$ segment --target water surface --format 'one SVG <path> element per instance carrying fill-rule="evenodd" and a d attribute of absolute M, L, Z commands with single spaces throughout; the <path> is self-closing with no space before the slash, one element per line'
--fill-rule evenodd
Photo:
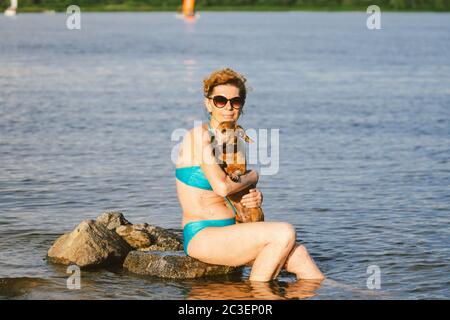
<path fill-rule="evenodd" d="M 368 31 L 365 13 L 311 13 L 307 12 L 243 13 L 204 12 L 195 24 L 188 24 L 171 13 L 82 13 L 82 30 L 68 31 L 65 26 L 65 15 L 21 14 L 15 19 L 0 18 L 0 298 L 201 299 L 211 297 L 237 298 L 388 299 L 449 299 L 450 123 L 450 15 L 430 13 L 382 13 L 382 30 Z M 49 247 L 60 234 L 70 231 L 83 219 L 94 218 L 106 210 L 121 210 L 132 223 L 145 222 L 179 230 L 182 217 L 175 193 L 174 165 L 170 160 L 172 148 L 171 133 L 178 128 L 191 128 L 196 120 L 206 120 L 202 98 L 202 79 L 213 70 L 228 66 L 245 74 L 251 87 L 241 124 L 246 128 L 280 129 L 280 166 L 277 175 L 261 177 L 259 186 L 264 194 L 264 210 L 268 221 L 289 221 L 329 279 L 318 288 L 296 281 L 291 274 L 282 273 L 279 280 L 263 286 L 248 283 L 248 268 L 241 277 L 228 277 L 204 280 L 170 281 L 134 276 L 121 269 L 82 272 L 82 290 L 67 290 L 65 267 L 48 264 L 44 258 Z M 366 284 L 370 264 L 381 269 L 381 290 L 369 290 Z"/>

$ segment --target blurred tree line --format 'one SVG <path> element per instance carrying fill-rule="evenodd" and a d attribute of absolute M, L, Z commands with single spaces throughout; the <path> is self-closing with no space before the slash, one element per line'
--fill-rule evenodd
<path fill-rule="evenodd" d="M 347 9 L 366 8 L 372 4 L 379 5 L 381 9 L 398 10 L 425 10 L 446 11 L 450 10 L 450 0 L 346 0 L 196 0 L 197 8 L 220 7 L 233 7 L 237 9 L 239 6 L 271 7 L 286 7 L 311 9 L 315 8 L 320 9 Z M 165 8 L 180 8 L 182 0 L 19 0 L 19 9 L 33 8 L 52 9 L 58 11 L 62 11 L 70 5 L 74 4 L 78 5 L 82 8 L 91 8 L 106 9 L 115 7 L 120 8 L 138 9 Z M 5 9 L 9 4 L 9 0 L 0 0 L 0 6 Z"/>

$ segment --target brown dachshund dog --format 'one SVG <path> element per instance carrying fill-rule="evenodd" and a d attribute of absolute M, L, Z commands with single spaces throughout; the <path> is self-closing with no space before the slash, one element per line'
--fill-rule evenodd
<path fill-rule="evenodd" d="M 226 121 L 220 123 L 216 130 L 220 134 L 216 135 L 215 150 L 219 151 L 218 159 L 222 168 L 234 182 L 240 182 L 240 176 L 247 172 L 246 167 L 245 148 L 243 148 L 242 141 L 241 142 L 240 148 L 238 148 L 238 136 L 248 142 L 253 142 L 245 133 L 244 129 L 233 121 Z M 249 190 L 256 187 L 256 185 L 252 185 L 236 193 L 229 195 L 227 198 L 237 211 L 236 216 L 236 222 L 240 223 L 264 221 L 264 215 L 261 208 L 247 208 L 240 203 L 243 196 L 250 192 Z"/>

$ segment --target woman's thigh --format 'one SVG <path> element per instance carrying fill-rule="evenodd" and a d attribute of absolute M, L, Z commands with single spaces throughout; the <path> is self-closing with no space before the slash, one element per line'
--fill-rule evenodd
<path fill-rule="evenodd" d="M 189 243 L 188 248 L 189 255 L 199 260 L 207 263 L 234 266 L 243 265 L 254 260 L 264 247 L 271 242 L 282 241 L 287 238 L 295 237 L 295 230 L 289 223 L 281 222 L 255 222 L 253 223 L 244 223 L 221 227 L 206 227 L 196 234 Z"/>

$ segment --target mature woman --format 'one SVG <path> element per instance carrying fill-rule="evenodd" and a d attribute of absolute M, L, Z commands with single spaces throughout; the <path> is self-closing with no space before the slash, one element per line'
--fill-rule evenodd
<path fill-rule="evenodd" d="M 176 167 L 176 184 L 178 197 L 183 213 L 184 251 L 190 256 L 207 263 L 223 265 L 236 266 L 253 263 L 249 281 L 269 281 L 276 278 L 283 266 L 289 272 L 295 273 L 298 279 L 324 279 L 323 275 L 317 267 L 304 246 L 296 243 L 296 232 L 291 224 L 283 222 L 257 222 L 236 224 L 232 207 L 224 197 L 258 183 L 258 173 L 253 170 L 242 176 L 239 182 L 233 182 L 224 172 L 218 164 L 214 156 L 211 144 L 211 135 L 215 135 L 215 128 L 223 121 L 237 121 L 243 110 L 246 97 L 245 77 L 228 68 L 212 72 L 204 82 L 204 104 L 210 116 L 209 123 L 191 129 L 186 135 L 180 147 L 180 151 Z M 249 193 L 243 197 L 242 204 L 247 207 L 260 207 L 263 198 L 259 189 L 251 189 Z"/>

